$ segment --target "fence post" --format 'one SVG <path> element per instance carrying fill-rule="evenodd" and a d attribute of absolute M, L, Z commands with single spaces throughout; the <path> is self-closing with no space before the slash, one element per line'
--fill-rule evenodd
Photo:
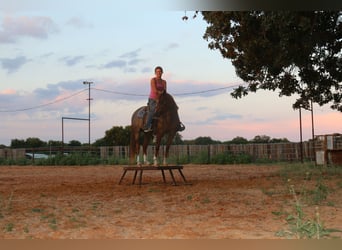
<path fill-rule="evenodd" d="M 186 146 L 187 158 L 188 163 L 190 163 L 190 148 L 189 144 Z"/>
<path fill-rule="evenodd" d="M 208 155 L 207 160 L 207 164 L 210 164 L 211 160 L 210 154 L 211 150 L 210 149 L 210 145 L 207 145 L 207 149 Z"/>

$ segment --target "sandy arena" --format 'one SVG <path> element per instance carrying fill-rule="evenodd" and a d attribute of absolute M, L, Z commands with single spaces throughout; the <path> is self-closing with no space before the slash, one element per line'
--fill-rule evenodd
<path fill-rule="evenodd" d="M 173 186 L 169 173 L 165 171 L 167 183 L 164 183 L 160 171 L 144 171 L 141 187 L 132 184 L 133 173 L 128 171 L 121 185 L 117 185 L 123 171 L 121 166 L 89 166 L 69 167 L 5 166 L 0 166 L 0 239 L 7 239 L 172 239 L 277 239 L 276 232 L 289 229 L 285 219 L 288 214 L 293 212 L 294 199 L 288 190 L 285 180 L 278 172 L 280 167 L 276 166 L 232 165 L 184 165 L 183 174 L 192 185 L 185 185 L 178 172 L 173 172 L 179 186 Z M 342 221 L 342 188 L 337 186 L 342 177 L 330 179 L 326 185 L 333 190 L 323 204 L 319 205 L 320 218 L 324 223 L 324 227 L 341 229 Z M 303 211 L 310 217 L 314 216 L 314 206 L 304 206 Z M 333 233 L 337 237 L 341 237 L 342 233 Z"/>

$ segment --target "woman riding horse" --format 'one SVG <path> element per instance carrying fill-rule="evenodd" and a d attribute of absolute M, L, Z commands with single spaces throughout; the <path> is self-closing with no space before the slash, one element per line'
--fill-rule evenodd
<path fill-rule="evenodd" d="M 172 96 L 164 91 L 164 93 L 159 96 L 159 101 L 155 112 L 156 116 L 152 125 L 153 132 L 144 133 L 143 152 L 143 156 L 144 164 L 150 164 L 147 160 L 147 147 L 152 138 L 153 134 L 156 136 L 156 142 L 154 156 L 153 158 L 155 166 L 158 166 L 158 157 L 161 140 L 165 135 L 168 135 L 163 160 L 163 165 L 167 164 L 167 159 L 169 151 L 170 146 L 174 137 L 178 131 L 183 131 L 185 128 L 183 124 L 180 121 L 178 113 L 178 107 L 175 102 Z M 145 115 L 141 115 L 147 108 L 146 106 L 140 108 L 133 113 L 131 121 L 131 129 L 130 152 L 130 157 L 131 163 L 133 163 L 135 156 L 137 165 L 141 165 L 139 156 L 140 146 L 139 140 L 140 132 L 143 129 L 144 121 L 146 118 L 146 111 Z"/>

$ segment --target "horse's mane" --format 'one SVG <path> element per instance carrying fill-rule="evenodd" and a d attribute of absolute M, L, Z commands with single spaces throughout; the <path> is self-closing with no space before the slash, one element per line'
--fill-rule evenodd
<path fill-rule="evenodd" d="M 158 104 L 160 109 L 162 110 L 166 109 L 171 110 L 177 110 L 178 108 L 178 107 L 172 96 L 168 93 L 164 92 L 160 97 L 159 99 L 159 103 Z"/>

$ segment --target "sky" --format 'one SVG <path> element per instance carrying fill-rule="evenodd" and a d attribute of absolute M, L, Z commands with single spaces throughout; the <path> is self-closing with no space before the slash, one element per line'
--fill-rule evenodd
<path fill-rule="evenodd" d="M 10 145 L 12 139 L 25 139 L 31 137 L 37 137 L 44 141 L 55 140 L 62 141 L 62 117 L 67 117 L 87 119 L 89 114 L 88 103 L 89 85 L 83 84 L 84 81 L 92 82 L 91 87 L 90 115 L 91 119 L 91 143 L 105 136 L 105 131 L 115 126 L 129 126 L 132 113 L 141 106 L 146 105 L 148 99 L 150 78 L 154 76 L 154 68 L 159 65 L 164 68 L 163 78 L 167 81 L 169 93 L 173 95 L 179 107 L 179 115 L 186 128 L 181 134 L 184 140 L 190 140 L 202 136 L 209 136 L 214 140 L 227 141 L 239 136 L 251 140 L 257 135 L 266 135 L 272 138 L 285 138 L 295 142 L 300 140 L 299 121 L 299 111 L 291 109 L 296 97 L 279 97 L 277 92 L 263 91 L 251 94 L 241 99 L 234 99 L 230 95 L 233 88 L 240 84 L 245 84 L 235 73 L 234 68 L 229 60 L 223 58 L 219 52 L 208 48 L 208 42 L 202 38 L 206 28 L 206 22 L 199 16 L 195 19 L 182 20 L 185 11 L 180 8 L 173 8 L 156 0 L 141 1 L 135 0 L 118 2 L 102 0 L 97 1 L 79 0 L 68 1 L 36 0 L 13 0 L 0 2 L 0 144 Z M 314 129 L 316 135 L 335 133 L 341 133 L 342 113 L 330 109 L 329 105 L 321 107 L 314 104 Z M 88 142 L 88 121 L 64 120 L 64 141 L 78 140 L 84 143 Z M 308 141 L 312 137 L 311 112 L 302 110 L 303 139 Z M 189 17 L 194 14 L 191 10 L 186 12 Z"/>

